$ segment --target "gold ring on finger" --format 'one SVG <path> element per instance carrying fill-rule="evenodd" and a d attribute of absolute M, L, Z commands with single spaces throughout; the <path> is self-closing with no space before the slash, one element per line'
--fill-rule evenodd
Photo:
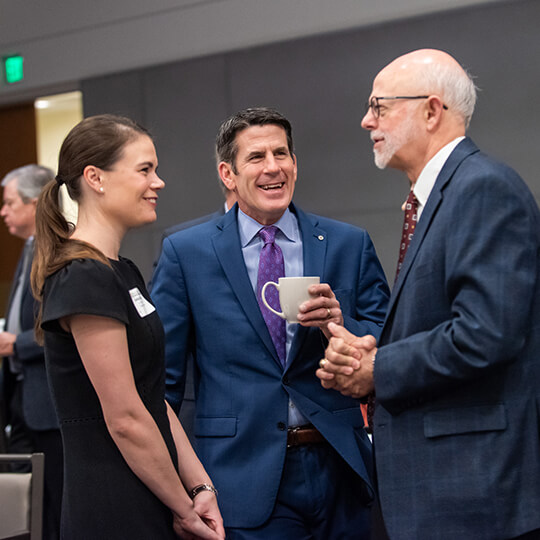
<path fill-rule="evenodd" d="M 320 360 L 319 365 L 322 369 L 325 369 L 325 367 L 328 362 L 329 361 L 325 358 L 324 358 Z"/>

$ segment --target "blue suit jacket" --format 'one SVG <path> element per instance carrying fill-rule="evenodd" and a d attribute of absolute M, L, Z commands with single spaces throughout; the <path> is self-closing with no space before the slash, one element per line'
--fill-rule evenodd
<path fill-rule="evenodd" d="M 190 356 L 186 364 L 184 380 L 184 388 L 182 391 L 183 399 L 182 404 L 177 412 L 183 428 L 191 443 L 194 444 L 193 427 L 195 410 L 194 405 L 195 394 L 194 387 L 193 362 Z M 225 208 L 223 204 L 221 208 L 213 213 L 202 216 L 189 221 L 176 224 L 164 230 L 162 240 L 174 233 L 215 219 L 225 214 Z M 153 270 L 155 271 L 159 258 L 153 262 Z M 153 285 L 151 281 L 148 285 L 148 290 L 151 291 Z"/>
<path fill-rule="evenodd" d="M 482 154 L 470 139 L 465 139 L 453 151 L 440 173 L 420 219 L 391 298 L 375 364 L 377 404 L 374 421 L 374 440 L 378 483 L 383 514 L 391 538 L 415 539 L 419 538 L 493 540 L 513 537 L 540 527 L 540 218 L 537 204 L 523 181 L 514 171 Z"/>
<path fill-rule="evenodd" d="M 220 493 L 220 507 L 227 527 L 256 527 L 263 523 L 272 511 L 279 486 L 285 457 L 289 397 L 362 479 L 366 500 L 372 495 L 370 475 L 371 463 L 371 446 L 363 428 L 363 421 L 357 401 L 333 391 L 324 391 L 315 375 L 319 360 L 324 356 L 325 340 L 319 329 L 298 326 L 291 348 L 289 368 L 283 371 L 254 294 L 243 259 L 237 225 L 237 206 L 223 217 L 172 235 L 165 239 L 161 256 L 153 281 L 152 295 L 166 331 L 167 398 L 177 411 L 181 401 L 186 357 L 192 351 L 196 366 L 196 408 L 195 433 L 198 454 Z M 320 276 L 322 282 L 329 283 L 340 302 L 347 328 L 360 335 L 370 333 L 378 336 L 386 309 L 388 294 L 384 275 L 368 235 L 361 229 L 331 220 L 305 214 L 291 205 L 298 218 L 303 241 L 305 275 Z"/>
<path fill-rule="evenodd" d="M 38 431 L 53 429 L 58 429 L 58 422 L 47 380 L 43 348 L 35 342 L 34 331 L 34 319 L 38 309 L 37 304 L 32 295 L 30 284 L 30 277 L 31 265 L 29 264 L 24 279 L 20 318 L 21 332 L 17 335 L 15 343 L 16 358 L 22 363 L 23 377 L 22 385 L 23 399 L 23 410 L 17 412 L 23 415 L 26 424 L 29 429 Z M 11 412 L 9 408 L 9 404 L 13 390 L 15 378 L 8 368 L 8 361 L 6 357 L 3 363 L 3 384 L 5 405 L 7 413 L 6 420 L 9 424 Z M 13 294 L 17 279 L 15 278 L 13 284 L 7 311 L 9 313 Z M 22 255 L 17 267 L 15 277 L 19 275 L 22 259 Z"/>

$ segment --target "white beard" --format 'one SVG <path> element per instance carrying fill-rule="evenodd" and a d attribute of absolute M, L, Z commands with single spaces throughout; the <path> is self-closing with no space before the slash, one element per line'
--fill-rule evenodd
<path fill-rule="evenodd" d="M 399 127 L 392 134 L 382 131 L 375 131 L 371 132 L 371 139 L 384 137 L 384 141 L 382 149 L 373 149 L 375 165 L 380 169 L 384 169 L 388 164 L 394 155 L 407 143 L 414 138 L 415 124 L 412 116 L 408 116 Z"/>

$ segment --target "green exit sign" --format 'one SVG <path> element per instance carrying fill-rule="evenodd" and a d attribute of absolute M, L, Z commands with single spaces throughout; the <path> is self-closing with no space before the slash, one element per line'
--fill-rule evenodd
<path fill-rule="evenodd" d="M 23 57 L 19 55 L 15 55 L 11 56 L 5 57 L 3 59 L 5 75 L 6 82 L 10 84 L 18 82 L 22 80 L 24 76 L 23 69 Z"/>

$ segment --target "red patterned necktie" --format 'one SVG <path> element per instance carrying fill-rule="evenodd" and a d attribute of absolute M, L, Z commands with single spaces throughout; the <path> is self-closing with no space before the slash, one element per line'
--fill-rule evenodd
<path fill-rule="evenodd" d="M 401 241 L 397 268 L 396 273 L 396 281 L 401 269 L 405 256 L 415 231 L 417 222 L 418 206 L 418 201 L 415 196 L 413 190 L 411 190 L 405 204 L 403 229 Z"/>
<path fill-rule="evenodd" d="M 263 303 L 261 297 L 261 291 L 264 284 L 269 281 L 278 282 L 278 278 L 285 276 L 283 255 L 281 249 L 275 242 L 275 238 L 278 228 L 274 226 L 264 227 L 258 233 L 264 242 L 264 244 L 260 254 L 257 281 L 257 299 L 264 319 L 266 323 L 271 337 L 276 349 L 278 356 L 283 367 L 285 366 L 286 358 L 286 329 L 285 320 L 276 315 L 266 308 Z M 280 311 L 278 290 L 274 287 L 270 287 L 266 289 L 266 298 L 269 304 L 278 311 Z"/>
<path fill-rule="evenodd" d="M 418 207 L 418 201 L 415 196 L 413 190 L 411 190 L 406 201 L 404 209 L 404 218 L 400 249 L 396 273 L 395 279 L 397 280 L 400 271 L 407 251 L 415 231 L 417 223 Z M 368 394 L 367 403 L 368 432 L 373 433 L 373 418 L 375 403 L 375 393 Z"/>

